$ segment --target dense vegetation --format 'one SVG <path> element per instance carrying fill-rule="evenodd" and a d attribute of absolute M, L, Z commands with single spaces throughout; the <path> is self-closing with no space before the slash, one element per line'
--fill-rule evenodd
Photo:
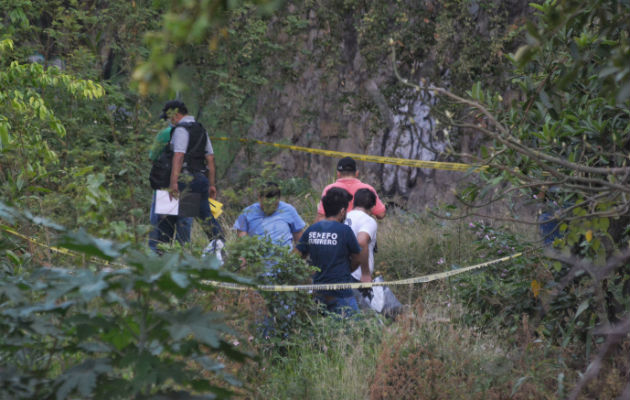
<path fill-rule="evenodd" d="M 523 10 L 513 2 L 471 0 L 370 2 L 355 0 L 315 0 L 292 4 L 275 2 L 124 0 L 94 1 L 12 0 L 0 2 L 0 333 L 0 398 L 204 398 L 240 395 L 258 398 L 627 398 L 630 394 L 629 340 L 630 324 L 630 169 L 627 158 L 630 150 L 630 7 L 626 1 L 544 1 Z M 345 75 L 350 49 L 358 49 L 367 76 L 385 75 L 382 98 L 361 90 L 342 90 L 330 100 L 331 107 L 376 110 L 376 126 L 389 124 L 381 107 L 428 90 L 440 98 L 433 111 L 450 144 L 442 157 L 489 166 L 470 173 L 465 186 L 457 188 L 457 203 L 422 213 L 394 210 L 379 227 L 378 271 L 388 279 L 406 278 L 468 265 L 525 250 L 523 257 L 481 271 L 426 285 L 393 288 L 407 310 L 396 322 L 371 315 L 345 322 L 318 316 L 309 296 L 230 291 L 203 285 L 203 280 L 267 284 L 258 277 L 270 244 L 228 237 L 228 258 L 222 268 L 214 258 L 198 258 L 204 243 L 197 231 L 189 248 L 174 247 L 163 257 L 152 256 L 145 247 L 150 197 L 147 153 L 156 131 L 163 127 L 156 117 L 163 101 L 179 94 L 214 136 L 243 137 L 254 119 L 261 98 L 298 79 L 312 64 L 325 71 L 322 80 L 334 81 Z M 270 152 L 227 141 L 216 143 L 220 195 L 227 206 L 222 222 L 227 231 L 241 208 L 256 200 L 255 182 L 279 177 L 284 193 L 307 221 L 312 221 L 318 191 L 303 177 L 288 176 L 281 166 L 259 163 Z M 280 249 L 275 249 L 283 283 L 306 281 L 311 268 Z M 541 248 L 537 221 L 527 216 L 530 207 L 544 208 L 555 227 L 553 244 Z M 323 33 L 309 51 L 303 45 L 314 23 Z M 274 310 L 275 330 L 263 330 L 265 310 Z M 462 146 L 463 139 L 476 136 L 479 147 Z M 304 120 L 319 110 L 304 109 Z M 292 304 L 297 313 L 287 313 L 286 304 Z"/>

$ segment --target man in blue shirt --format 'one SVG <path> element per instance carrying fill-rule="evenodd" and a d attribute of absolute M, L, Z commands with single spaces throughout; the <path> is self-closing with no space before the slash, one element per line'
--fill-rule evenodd
<path fill-rule="evenodd" d="M 345 189 L 334 187 L 328 190 L 322 200 L 323 207 L 325 212 L 325 219 L 319 221 L 307 228 L 300 239 L 296 247 L 303 257 L 309 256 L 312 264 L 321 270 L 313 275 L 313 282 L 317 284 L 338 283 L 348 283 L 353 282 L 351 273 L 360 263 L 359 256 L 361 249 L 351 228 L 343 223 L 345 219 L 349 203 L 352 197 Z M 329 311 L 342 314 L 345 308 L 349 308 L 351 313 L 359 310 L 351 289 L 320 291 L 316 293 L 317 299 L 325 305 Z M 365 269 L 365 274 L 369 274 L 369 265 L 364 265 L 361 270 Z"/>
<path fill-rule="evenodd" d="M 249 236 L 255 236 L 269 239 L 273 244 L 293 249 L 293 244 L 298 241 L 306 225 L 293 206 L 280 200 L 281 190 L 275 182 L 266 182 L 259 191 L 259 202 L 246 207 L 237 219 L 233 227 L 237 232 L 238 237 Z M 263 337 L 269 337 L 278 327 L 282 331 L 287 331 L 294 313 L 294 302 L 281 296 L 267 295 L 270 316 L 265 317 L 261 324 L 262 333 Z M 268 254 L 268 258 L 265 262 L 265 271 L 260 277 L 264 283 L 277 283 L 279 271 L 275 267 L 277 262 L 273 261 L 273 254 Z"/>
<path fill-rule="evenodd" d="M 281 193 L 279 186 L 273 182 L 267 182 L 261 189 L 259 193 L 259 202 L 246 207 L 237 219 L 233 227 L 236 230 L 239 237 L 248 236 L 256 236 L 267 237 L 275 244 L 289 247 L 293 247 L 293 243 L 298 241 L 305 226 L 305 223 L 292 205 L 279 200 Z"/>

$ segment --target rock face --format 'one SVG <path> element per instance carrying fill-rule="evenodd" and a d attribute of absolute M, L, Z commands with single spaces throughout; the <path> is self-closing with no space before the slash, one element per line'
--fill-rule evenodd
<path fill-rule="evenodd" d="M 357 16 L 350 13 L 340 19 L 341 26 L 332 28 L 312 10 L 299 16 L 306 20 L 308 28 L 296 37 L 291 38 L 284 32 L 277 35 L 279 42 L 297 41 L 301 50 L 293 59 L 294 78 L 279 85 L 270 86 L 258 95 L 256 115 L 246 136 L 270 142 L 281 141 L 301 146 L 346 152 L 433 161 L 446 160 L 447 132 L 437 125 L 430 112 L 437 100 L 431 94 L 402 89 L 394 76 L 388 54 L 384 54 L 377 66 L 369 65 L 361 51 L 356 26 Z M 429 205 L 452 200 L 453 190 L 462 180 L 472 178 L 462 173 L 391 165 L 359 162 L 361 180 L 371 184 L 389 201 L 412 210 L 419 210 Z M 268 161 L 274 161 L 284 169 L 286 175 L 307 178 L 314 188 L 321 188 L 334 180 L 336 159 L 307 153 L 282 151 Z M 477 138 L 458 132 L 459 142 L 455 147 L 466 152 L 473 152 Z M 321 43 L 332 42 L 338 56 L 331 57 Z M 422 64 L 431 60 L 419 60 L 414 79 L 419 79 L 417 71 L 422 71 Z M 479 18 L 481 28 L 487 30 L 487 17 Z M 295 6 L 288 6 L 288 12 L 300 13 Z M 453 161 L 466 162 L 461 159 L 449 159 Z M 480 13 L 477 7 L 470 12 Z M 330 34 L 335 29 L 338 35 Z M 397 90 L 390 89 L 398 84 Z"/>

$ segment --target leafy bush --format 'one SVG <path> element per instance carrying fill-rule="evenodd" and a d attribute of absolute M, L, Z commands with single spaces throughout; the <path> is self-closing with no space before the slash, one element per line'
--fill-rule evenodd
<path fill-rule="evenodd" d="M 540 294 L 540 283 L 544 270 L 529 253 L 527 257 L 519 257 L 500 264 L 470 273 L 459 275 L 452 279 L 456 289 L 456 293 L 461 302 L 467 306 L 469 311 L 463 317 L 465 322 L 485 327 L 492 323 L 508 328 L 511 334 L 516 330 L 523 314 L 533 315 L 539 304 L 537 298 Z M 480 221 L 475 223 L 469 223 L 468 228 L 474 236 L 473 244 L 477 245 L 475 253 L 482 255 L 484 260 L 491 260 L 526 250 L 527 242 L 521 235 L 517 236 L 505 229 L 497 228 Z"/>
<path fill-rule="evenodd" d="M 224 370 L 221 358 L 242 362 L 249 356 L 237 350 L 228 339 L 237 333 L 225 325 L 223 314 L 208 311 L 200 304 L 191 302 L 194 294 L 199 301 L 213 289 L 202 282 L 208 279 L 233 282 L 240 281 L 218 268 L 220 263 L 215 258 L 199 259 L 175 253 L 160 257 L 136 250 L 129 250 L 127 245 L 95 238 L 82 231 L 70 233 L 55 225 L 34 217 L 27 218 L 0 203 L 0 217 L 10 222 L 30 220 L 38 227 L 55 228 L 64 234 L 58 248 L 88 260 L 83 267 L 68 266 L 68 260 L 57 266 L 41 265 L 8 238 L 0 250 L 0 328 L 4 335 L 0 339 L 0 357 L 4 360 L 0 375 L 0 398 L 38 399 L 47 398 L 63 399 L 73 396 L 98 399 L 151 398 L 158 396 L 184 398 L 201 398 L 226 397 L 230 395 L 229 386 L 241 384 Z"/>
<path fill-rule="evenodd" d="M 290 285 L 310 283 L 312 274 L 317 270 L 287 247 L 274 244 L 269 238 L 246 236 L 228 243 L 225 268 L 252 278 L 255 283 L 266 285 Z M 277 338 L 285 338 L 295 331 L 310 325 L 310 317 L 317 309 L 313 296 L 303 291 L 299 292 L 283 292 L 259 291 L 268 306 L 268 316 L 261 320 L 261 316 L 252 315 L 250 322 L 255 325 L 250 327 L 251 331 L 257 330 L 254 326 L 262 327 L 263 332 L 258 333 Z"/>

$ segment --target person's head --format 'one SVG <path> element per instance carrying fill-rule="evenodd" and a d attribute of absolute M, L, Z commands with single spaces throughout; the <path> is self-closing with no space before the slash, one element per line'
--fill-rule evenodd
<path fill-rule="evenodd" d="M 345 219 L 345 215 L 349 204 L 353 197 L 349 192 L 344 189 L 335 187 L 329 189 L 321 200 L 325 213 L 325 217 L 328 218 L 337 216 L 339 220 Z"/>
<path fill-rule="evenodd" d="M 259 194 L 259 202 L 262 209 L 265 215 L 271 215 L 277 210 L 279 203 L 280 199 L 281 191 L 277 183 L 273 182 L 266 182 L 260 187 Z"/>
<path fill-rule="evenodd" d="M 162 119 L 168 120 L 173 124 L 177 124 L 188 112 L 186 105 L 182 101 L 176 100 L 171 100 L 166 102 L 162 110 L 160 117 Z"/>
<path fill-rule="evenodd" d="M 354 202 L 353 204 L 354 208 L 360 207 L 366 210 L 371 210 L 375 206 L 376 202 L 376 196 L 374 192 L 368 189 L 364 188 L 356 191 L 354 198 Z"/>
<path fill-rule="evenodd" d="M 358 173 L 355 160 L 350 157 L 344 157 L 338 161 L 337 168 L 337 173 L 338 177 L 357 177 Z"/>

